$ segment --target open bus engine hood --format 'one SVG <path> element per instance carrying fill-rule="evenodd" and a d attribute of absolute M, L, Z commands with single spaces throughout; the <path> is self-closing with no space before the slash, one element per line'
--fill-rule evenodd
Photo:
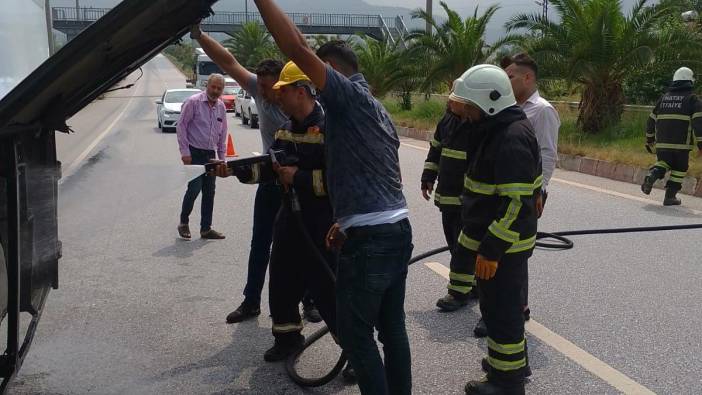
<path fill-rule="evenodd" d="M 45 128 L 68 132 L 65 121 L 115 84 L 152 58 L 164 48 L 187 33 L 191 25 L 211 14 L 211 6 L 218 0 L 124 0 L 103 17 L 87 28 L 27 77 L 0 102 L 0 136 L 13 131 L 18 127 L 38 124 Z"/>
<path fill-rule="evenodd" d="M 58 238 L 58 181 L 62 172 L 56 156 L 55 131 L 69 132 L 66 121 L 96 98 L 186 33 L 190 26 L 211 13 L 211 6 L 218 0 L 124 0 L 103 17 L 91 25 L 35 70 L 0 101 L 0 321 L 7 330 L 7 336 L 0 337 L 0 346 L 6 342 L 4 353 L 0 347 L 0 393 L 4 393 L 27 355 L 50 289 L 58 287 L 58 264 L 61 254 L 61 244 Z M 29 325 L 20 325 L 20 313 L 29 313 L 32 317 Z"/>

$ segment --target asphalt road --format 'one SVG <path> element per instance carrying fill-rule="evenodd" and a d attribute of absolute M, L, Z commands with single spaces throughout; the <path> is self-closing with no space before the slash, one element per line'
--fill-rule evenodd
<path fill-rule="evenodd" d="M 60 203 L 60 233 L 65 253 L 60 265 L 60 289 L 52 292 L 31 351 L 11 391 L 16 394 L 355 394 L 359 391 L 338 379 L 323 388 L 304 391 L 289 381 L 281 364 L 265 364 L 261 355 L 272 343 L 267 305 L 258 320 L 227 326 L 223 318 L 241 301 L 251 232 L 254 188 L 229 179 L 217 181 L 214 227 L 227 235 L 226 241 L 180 240 L 175 230 L 186 179 L 180 170 L 175 134 L 162 134 L 156 127 L 154 99 L 167 87 L 184 87 L 183 77 L 161 56 L 144 66 L 145 75 L 133 89 L 89 106 L 71 121 L 78 134 L 62 137 L 59 153 L 65 164 L 77 160 L 99 135 L 106 135 L 62 183 Z M 533 394 L 607 394 L 620 392 L 615 385 L 632 393 L 648 390 L 663 394 L 700 394 L 702 386 L 702 344 L 699 340 L 702 270 L 699 264 L 700 230 L 629 235 L 576 237 L 574 249 L 566 252 L 537 251 L 530 262 L 532 319 L 561 338 L 545 337 L 537 323 L 530 324 L 529 347 L 533 375 L 526 391 Z M 479 361 L 485 351 L 485 341 L 472 338 L 472 329 L 478 318 L 473 308 L 450 314 L 438 313 L 433 303 L 445 293 L 446 280 L 428 266 L 419 262 L 410 269 L 406 304 L 407 324 L 412 346 L 414 393 L 460 394 L 467 380 L 481 377 Z M 663 199 L 658 191 L 650 198 L 642 197 L 635 186 L 572 173 L 556 172 L 541 229 L 546 231 L 702 222 L 701 200 L 683 196 L 686 207 L 670 209 L 648 199 Z M 443 245 L 438 209 L 420 198 L 419 178 L 426 153 L 426 143 L 404 139 L 400 152 L 417 253 Z M 260 135 L 231 116 L 229 125 L 241 156 L 260 150 Z M 303 360 L 304 371 L 314 373 L 329 367 L 339 353 L 328 339 Z M 429 260 L 447 265 L 446 254 Z M 200 217 L 197 208 L 191 221 L 196 225 Z"/>

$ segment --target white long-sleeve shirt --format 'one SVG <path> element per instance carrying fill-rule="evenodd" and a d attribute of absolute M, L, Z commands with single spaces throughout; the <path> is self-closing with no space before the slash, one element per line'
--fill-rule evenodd
<path fill-rule="evenodd" d="M 544 182 L 544 190 L 547 187 L 555 169 L 558 158 L 557 150 L 559 130 L 561 123 L 558 113 L 552 105 L 546 100 L 540 96 L 538 90 L 525 102 L 521 106 L 524 112 L 534 128 L 541 153 Z"/>

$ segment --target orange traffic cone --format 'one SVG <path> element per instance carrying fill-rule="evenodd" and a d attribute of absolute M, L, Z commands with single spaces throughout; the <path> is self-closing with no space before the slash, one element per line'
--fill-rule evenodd
<path fill-rule="evenodd" d="M 238 155 L 236 152 L 231 134 L 228 134 L 227 145 L 226 156 L 229 157 L 237 157 Z"/>

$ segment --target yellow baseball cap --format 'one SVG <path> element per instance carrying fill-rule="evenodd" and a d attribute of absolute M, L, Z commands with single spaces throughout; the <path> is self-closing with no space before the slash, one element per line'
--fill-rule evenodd
<path fill-rule="evenodd" d="M 273 86 L 273 89 L 280 89 L 280 87 L 293 84 L 298 82 L 303 81 L 311 83 L 310 79 L 294 62 L 290 61 L 285 65 L 280 74 L 278 82 Z"/>

